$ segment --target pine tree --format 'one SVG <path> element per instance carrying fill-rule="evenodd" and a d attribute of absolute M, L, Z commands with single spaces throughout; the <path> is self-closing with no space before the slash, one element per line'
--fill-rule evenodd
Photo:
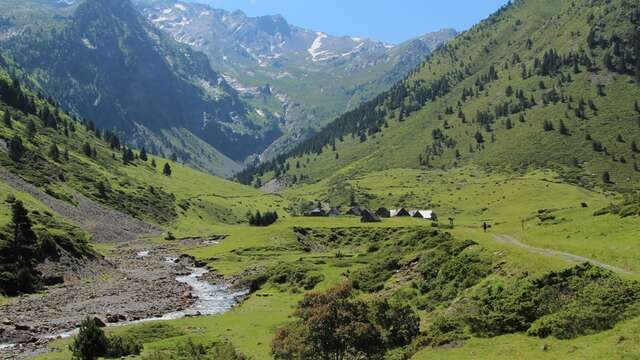
<path fill-rule="evenodd" d="M 510 118 L 507 118 L 507 119 L 505 123 L 505 128 L 508 130 L 513 128 L 513 124 Z"/>
<path fill-rule="evenodd" d="M 104 199 L 106 196 L 107 189 L 105 185 L 102 181 L 99 181 L 96 186 L 96 188 L 100 197 Z"/>
<path fill-rule="evenodd" d="M 28 211 L 21 200 L 15 200 L 12 205 L 12 219 L 13 233 L 14 237 L 11 245 L 14 251 L 18 263 L 24 266 L 31 266 L 36 259 L 37 255 L 37 237 L 35 233 L 32 229 L 32 223 L 28 215 Z"/>
<path fill-rule="evenodd" d="M 602 176 L 602 181 L 606 184 L 612 183 L 611 182 L 611 180 L 610 175 L 608 171 L 605 171 Z"/>
<path fill-rule="evenodd" d="M 96 359 L 105 355 L 108 349 L 108 341 L 106 336 L 95 320 L 90 318 L 87 318 L 81 323 L 78 335 L 74 339 L 73 343 L 69 346 L 69 350 L 73 353 L 73 359 L 82 360 Z"/>
<path fill-rule="evenodd" d="M 563 120 L 560 120 L 559 125 L 559 131 L 561 135 L 565 135 L 566 136 L 570 135 L 569 129 L 566 126 Z"/>
<path fill-rule="evenodd" d="M 9 158 L 15 162 L 18 162 L 22 157 L 26 151 L 25 147 L 24 146 L 20 137 L 16 135 L 10 140 L 9 145 Z"/>
<path fill-rule="evenodd" d="M 88 142 L 85 142 L 83 145 L 82 150 L 84 154 L 88 157 L 92 157 L 93 153 L 91 146 Z"/>
<path fill-rule="evenodd" d="M 156 168 L 156 166 L 157 166 L 154 158 L 153 160 L 152 158 L 151 163 L 152 168 Z"/>
<path fill-rule="evenodd" d="M 163 170 L 163 175 L 167 176 L 171 176 L 172 172 L 172 170 L 169 164 L 170 163 L 165 163 Z"/>
<path fill-rule="evenodd" d="M 129 148 L 124 148 L 123 151 L 122 160 L 124 165 L 127 165 L 133 161 L 134 161 L 134 156 L 133 151 Z"/>
<path fill-rule="evenodd" d="M 69 161 L 69 153 L 68 148 L 65 148 L 64 152 L 63 157 L 65 161 Z"/>
<path fill-rule="evenodd" d="M 10 130 L 12 127 L 12 123 L 10 111 L 7 109 L 6 108 L 4 113 L 3 120 L 3 121 L 6 127 L 8 127 Z"/>
<path fill-rule="evenodd" d="M 51 144 L 48 154 L 51 159 L 56 162 L 58 162 L 60 159 L 60 152 L 56 144 Z"/>
<path fill-rule="evenodd" d="M 32 228 L 32 224 L 28 215 L 28 211 L 20 200 L 15 200 L 12 205 L 12 223 L 13 237 L 10 241 L 9 245 L 15 258 L 17 266 L 16 279 L 16 290 L 22 292 L 32 292 L 38 287 L 39 283 L 38 274 L 35 268 L 35 263 L 38 257 L 38 240 L 36 235 Z"/>
<path fill-rule="evenodd" d="M 142 161 L 147 161 L 148 159 L 148 158 L 145 147 L 142 147 L 141 151 L 140 149 L 140 154 L 139 156 Z"/>
<path fill-rule="evenodd" d="M 637 144 L 635 140 L 633 142 L 632 140 L 631 147 L 631 151 L 635 153 L 640 153 L 640 149 L 639 149 Z"/>
<path fill-rule="evenodd" d="M 483 144 L 485 141 L 483 135 L 478 131 L 477 131 L 474 136 L 474 137 L 478 144 Z"/>

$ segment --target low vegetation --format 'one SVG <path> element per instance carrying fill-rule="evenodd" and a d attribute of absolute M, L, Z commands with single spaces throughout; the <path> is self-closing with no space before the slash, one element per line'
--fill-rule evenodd
<path fill-rule="evenodd" d="M 33 292 L 41 289 L 46 281 L 40 272 L 36 269 L 37 265 L 47 259 L 56 260 L 63 252 L 74 257 L 86 257 L 93 258 L 95 254 L 88 243 L 88 236 L 82 231 L 72 226 L 59 222 L 49 213 L 42 214 L 37 211 L 29 212 L 21 201 L 10 195 L 2 206 L 9 206 L 11 210 L 11 222 L 0 230 L 0 294 L 11 295 Z"/>
<path fill-rule="evenodd" d="M 277 212 L 271 210 L 264 213 L 257 211 L 254 213 L 249 212 L 247 216 L 248 221 L 250 226 L 268 226 L 274 224 L 278 220 L 278 216 Z"/>
<path fill-rule="evenodd" d="M 74 360 L 92 360 L 100 357 L 107 358 L 120 358 L 132 355 L 139 355 L 142 349 L 142 345 L 129 338 L 125 338 L 118 336 L 111 336 L 107 337 L 104 332 L 100 327 L 102 324 L 96 319 L 87 318 L 81 322 L 78 335 L 74 339 L 73 343 L 69 347 L 72 353 Z"/>
<path fill-rule="evenodd" d="M 419 316 L 407 305 L 390 304 L 386 299 L 370 304 L 354 298 L 350 287 L 342 285 L 325 293 L 310 293 L 299 304 L 294 316 L 300 319 L 278 330 L 272 345 L 272 352 L 275 358 L 291 360 L 296 359 L 382 359 L 387 350 L 393 348 L 409 344 L 419 333 Z"/>

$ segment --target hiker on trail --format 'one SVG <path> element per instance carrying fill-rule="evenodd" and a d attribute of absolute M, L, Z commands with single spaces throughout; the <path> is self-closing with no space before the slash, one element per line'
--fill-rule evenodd
<path fill-rule="evenodd" d="M 482 225 L 484 232 L 486 232 L 488 228 L 488 224 L 485 222 L 484 221 Z"/>

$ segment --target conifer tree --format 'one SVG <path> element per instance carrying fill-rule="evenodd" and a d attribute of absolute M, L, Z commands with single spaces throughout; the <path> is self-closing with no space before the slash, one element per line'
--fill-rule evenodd
<path fill-rule="evenodd" d="M 508 130 L 513 128 L 513 124 L 510 118 L 507 118 L 506 123 L 505 121 L 505 126 L 507 130 Z"/>
<path fill-rule="evenodd" d="M 141 151 L 139 156 L 142 161 L 147 161 L 148 159 L 148 158 L 145 147 L 142 147 Z"/>
<path fill-rule="evenodd" d="M 606 184 L 612 183 L 611 182 L 610 173 L 607 171 L 605 171 L 602 176 L 602 181 Z"/>
<path fill-rule="evenodd" d="M 74 339 L 73 343 L 69 347 L 73 355 L 73 359 L 83 360 L 96 359 L 105 355 L 108 348 L 108 341 L 106 336 L 95 320 L 90 318 L 87 318 L 81 323 L 78 335 Z"/>
<path fill-rule="evenodd" d="M 631 146 L 631 150 L 635 153 L 640 153 L 640 149 L 639 149 L 637 144 L 635 140 L 633 142 L 632 140 Z"/>
<path fill-rule="evenodd" d="M 57 162 L 59 161 L 60 157 L 60 152 L 56 144 L 51 144 L 48 154 L 51 159 Z"/>
<path fill-rule="evenodd" d="M 18 289 L 25 291 L 31 291 L 36 279 L 34 267 L 38 254 L 37 248 L 38 244 L 37 237 L 32 228 L 32 224 L 28 215 L 28 211 L 24 206 L 23 201 L 17 200 L 12 203 L 12 217 L 13 237 L 10 244 L 17 263 L 19 267 L 19 271 L 23 273 L 23 279 L 19 279 Z"/>
<path fill-rule="evenodd" d="M 14 162 L 18 162 L 22 157 L 24 154 L 26 150 L 24 146 L 20 137 L 16 135 L 10 140 L 9 145 L 9 156 Z"/>
<path fill-rule="evenodd" d="M 172 170 L 169 164 L 170 163 L 165 163 L 163 170 L 163 175 L 167 176 L 171 176 L 172 172 Z"/>
<path fill-rule="evenodd" d="M 559 127 L 559 131 L 561 135 L 565 135 L 566 136 L 570 135 L 569 130 L 566 126 L 563 120 L 560 120 Z"/>
<path fill-rule="evenodd" d="M 85 142 L 83 145 L 82 150 L 85 155 L 89 157 L 92 157 L 93 153 L 91 146 L 88 142 Z"/>
<path fill-rule="evenodd" d="M 6 127 L 10 128 L 11 130 L 12 126 L 12 123 L 10 111 L 7 109 L 6 108 L 4 113 L 3 120 L 3 121 Z"/>
<path fill-rule="evenodd" d="M 483 135 L 478 131 L 477 131 L 474 136 L 478 144 L 483 144 L 485 141 Z"/>

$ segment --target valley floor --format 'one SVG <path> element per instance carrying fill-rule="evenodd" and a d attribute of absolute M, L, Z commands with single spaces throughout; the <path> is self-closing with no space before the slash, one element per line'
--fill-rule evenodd
<path fill-rule="evenodd" d="M 348 179 L 343 182 L 371 201 L 369 205 L 404 206 L 411 208 L 433 208 L 438 213 L 442 227 L 460 239 L 472 239 L 479 244 L 481 253 L 489 255 L 504 277 L 535 276 L 567 268 L 588 259 L 617 271 L 629 279 L 638 279 L 640 247 L 635 238 L 640 231 L 640 221 L 636 218 L 622 218 L 612 215 L 594 217 L 593 212 L 619 199 L 614 195 L 563 184 L 553 173 L 535 172 L 512 177 L 485 173 L 477 169 L 469 168 L 445 173 L 410 170 L 395 170 Z M 344 281 L 350 274 L 367 265 L 372 255 L 366 251 L 367 238 L 358 238 L 358 228 L 373 229 L 431 227 L 428 221 L 410 218 L 385 219 L 382 223 L 362 224 L 357 217 L 315 218 L 283 216 L 275 225 L 263 228 L 240 225 L 212 225 L 206 228 L 202 225 L 190 233 L 187 227 L 181 227 L 179 237 L 197 237 L 180 241 L 153 240 L 162 251 L 188 254 L 207 263 L 216 275 L 211 281 L 236 283 L 243 277 L 282 263 L 308 264 L 323 279 L 313 290 L 324 291 Z M 219 315 L 185 318 L 163 322 L 161 334 L 152 335 L 149 330 L 156 322 L 108 328 L 107 333 L 136 334 L 144 343 L 143 357 L 169 349 L 190 338 L 197 342 L 228 341 L 251 359 L 270 359 L 271 342 L 277 328 L 290 321 L 296 304 L 303 298 L 304 290 L 271 285 L 262 287 L 229 312 Z M 610 330 L 570 340 L 540 339 L 522 334 L 515 334 L 486 339 L 472 338 L 452 347 L 425 348 L 415 355 L 414 359 L 489 359 L 570 358 L 574 359 L 633 358 L 640 352 L 639 339 L 640 323 L 638 317 L 620 323 Z M 310 251 L 301 248 L 295 233 L 296 228 L 315 229 L 338 229 L 346 234 L 339 244 Z M 326 182 L 284 191 L 283 196 L 291 204 L 302 199 L 310 201 L 331 198 L 330 187 Z M 100 249 L 111 257 L 136 264 L 144 260 L 136 259 L 137 251 L 101 244 Z M 50 353 L 37 356 L 43 359 L 68 359 L 70 355 L 67 349 L 70 339 L 61 339 L 50 344 Z M 139 293 L 135 297 L 177 299 L 185 292 L 183 288 L 170 289 L 168 282 L 163 294 Z M 395 289 L 408 281 L 399 275 L 389 278 L 384 289 Z M 423 330 L 429 326 L 431 319 L 429 313 L 421 313 Z M 168 272 L 153 275 L 171 283 L 174 273 Z M 25 300 L 12 298 L 5 309 L 10 309 Z M 167 310 L 154 302 L 152 315 Z M 480 225 L 486 221 L 493 226 L 485 234 Z M 47 291 L 45 298 L 64 290 L 55 288 Z M 540 210 L 553 216 L 541 221 Z M 446 229 L 450 216 L 454 222 L 454 229 Z M 75 311 L 82 312 L 92 307 L 88 305 Z M 119 288 L 111 288 L 101 295 Z M 213 239 L 206 242 L 197 239 Z"/>

